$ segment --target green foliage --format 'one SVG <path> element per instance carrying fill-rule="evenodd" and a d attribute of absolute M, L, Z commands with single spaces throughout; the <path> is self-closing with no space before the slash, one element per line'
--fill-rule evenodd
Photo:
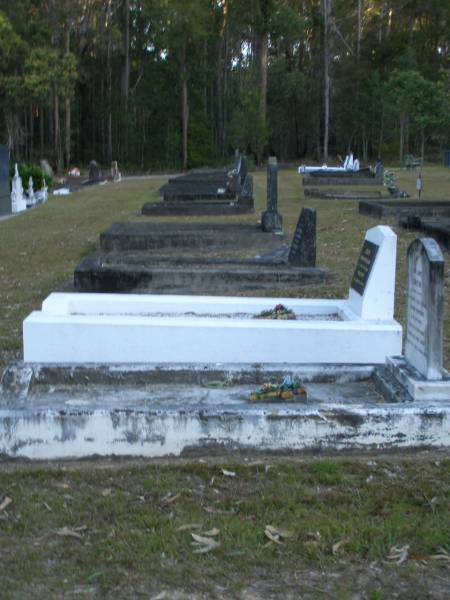
<path fill-rule="evenodd" d="M 212 139 L 212 134 L 203 120 L 197 117 L 192 117 L 189 122 L 188 143 L 188 168 L 200 167 L 206 165 L 213 165 L 216 161 L 216 154 Z"/>
<path fill-rule="evenodd" d="M 22 180 L 23 187 L 25 188 L 28 186 L 29 178 L 32 177 L 34 189 L 37 190 L 44 188 L 44 179 L 49 189 L 53 186 L 53 178 L 49 176 L 44 173 L 40 166 L 36 165 L 29 164 L 23 163 L 18 163 L 18 168 L 19 174 Z M 12 167 L 10 170 L 10 176 L 13 177 L 14 175 L 14 170 Z"/>
<path fill-rule="evenodd" d="M 242 91 L 239 102 L 234 109 L 231 119 L 229 131 L 229 141 L 232 147 L 239 148 L 247 154 L 252 154 L 256 157 L 261 150 L 265 145 L 268 138 L 268 126 L 262 122 L 259 107 L 259 95 L 256 87 L 250 87 Z"/>

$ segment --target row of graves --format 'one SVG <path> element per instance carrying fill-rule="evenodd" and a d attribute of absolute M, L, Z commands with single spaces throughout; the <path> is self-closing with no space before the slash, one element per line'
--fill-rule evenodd
<path fill-rule="evenodd" d="M 248 173 L 247 160 L 245 156 L 236 155 L 234 164 L 222 169 L 205 169 L 195 170 L 185 175 L 171 178 L 159 191 L 163 199 L 160 203 L 145 203 L 141 211 L 145 216 L 189 215 L 193 216 L 204 215 L 230 215 L 252 213 L 254 209 L 253 194 L 253 177 Z"/>
<path fill-rule="evenodd" d="M 420 231 L 434 238 L 446 249 L 450 251 L 450 201 L 431 201 L 411 200 L 406 192 L 399 189 L 389 177 L 385 177 L 383 166 L 379 161 L 374 168 L 368 167 L 360 168 L 360 162 L 349 153 L 342 165 L 337 167 L 329 167 L 325 165 L 318 167 L 301 165 L 298 170 L 299 174 L 303 175 L 304 194 L 306 198 L 342 200 L 359 200 L 359 213 L 380 219 L 394 217 L 398 219 L 399 226 L 408 229 Z M 356 186 L 370 186 L 372 189 L 329 189 L 328 186 L 345 186 L 349 188 Z M 420 175 L 417 181 L 417 189 L 420 195 L 423 183 Z M 387 186 L 387 194 L 373 188 L 383 185 Z"/>
<path fill-rule="evenodd" d="M 157 221 L 144 210 L 139 222 L 115 224 L 101 235 L 99 252 L 75 268 L 74 290 L 50 294 L 41 307 L 26 318 L 23 325 L 23 361 L 10 365 L 3 374 L 0 396 L 0 452 L 8 456 L 47 459 L 98 455 L 175 456 L 208 451 L 278 451 L 380 449 L 448 446 L 450 442 L 450 376 L 443 366 L 443 304 L 444 260 L 438 244 L 432 239 L 415 240 L 408 250 L 407 320 L 404 342 L 402 326 L 394 319 L 397 237 L 390 228 L 382 224 L 367 230 L 345 299 L 297 298 L 302 286 L 325 279 L 328 273 L 316 267 L 316 212 L 303 207 L 292 242 L 288 247 L 278 203 L 277 164 L 273 158 L 268 165 L 267 205 L 259 224 L 168 223 Z M 218 214 L 222 214 L 224 199 L 204 198 L 201 184 L 198 198 L 167 200 L 157 204 L 173 204 L 175 216 L 181 203 L 218 203 Z M 270 298 L 256 294 L 269 289 L 278 292 Z"/>
<path fill-rule="evenodd" d="M 201 223 L 172 221 L 164 222 L 148 219 L 148 203 L 143 206 L 141 220 L 137 222 L 115 223 L 101 234 L 99 251 L 94 255 L 84 257 L 74 271 L 74 286 L 78 292 L 110 292 L 200 294 L 257 293 L 262 290 L 293 291 L 300 286 L 324 281 L 327 271 L 316 267 L 316 210 L 304 208 L 301 212 L 292 241 L 289 246 L 282 228 L 282 218 L 278 210 L 278 168 L 275 158 L 268 165 L 267 207 L 262 216 L 261 223 L 243 223 L 227 224 L 210 221 Z M 199 186 L 200 199 L 179 200 L 188 203 L 199 216 L 203 208 L 208 216 L 216 202 L 219 216 L 230 206 L 211 198 L 205 208 L 203 184 Z M 177 201 L 173 206 L 175 215 L 180 213 Z M 172 201 L 168 200 L 163 202 L 171 207 Z M 253 206 L 253 196 L 248 204 Z M 209 174 L 215 179 L 216 172 Z"/>

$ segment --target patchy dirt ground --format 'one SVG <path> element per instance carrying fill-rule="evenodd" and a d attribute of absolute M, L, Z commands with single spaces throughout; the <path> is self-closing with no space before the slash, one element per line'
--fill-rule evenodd
<path fill-rule="evenodd" d="M 250 455 L 166 460 L 100 460 L 59 463 L 30 463 L 22 461 L 1 461 L 0 465 L 0 598 L 70 598 L 99 597 L 189 600 L 208 598 L 247 600 L 280 599 L 427 599 L 448 600 L 450 587 L 450 460 L 445 452 L 420 452 L 416 453 L 302 456 Z"/>

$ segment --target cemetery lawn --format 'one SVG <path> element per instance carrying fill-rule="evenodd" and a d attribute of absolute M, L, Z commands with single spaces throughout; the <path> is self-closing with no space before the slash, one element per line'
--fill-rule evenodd
<path fill-rule="evenodd" d="M 203 598 L 259 600 L 270 598 L 392 600 L 447 599 L 450 586 L 450 459 L 441 452 L 407 454 L 300 458 L 267 456 L 228 458 L 196 457 L 166 461 L 110 460 L 45 464 L 3 460 L 0 464 L 0 598 L 150 598 L 188 600 Z M 162 177 L 87 188 L 69 197 L 52 197 L 45 206 L 0 222 L 0 371 L 10 361 L 21 356 L 21 327 L 23 319 L 56 289 L 66 286 L 79 259 L 97 249 L 99 233 L 115 221 L 138 220 L 142 203 L 157 199 L 157 190 L 166 179 Z M 304 200 L 299 176 L 293 169 L 279 173 L 279 205 L 287 233 L 292 234 L 302 205 L 318 209 L 318 266 L 327 267 L 334 276 L 330 282 L 297 290 L 299 297 L 345 297 L 366 230 L 379 221 L 359 214 L 357 201 Z M 398 233 L 398 254 L 396 318 L 404 323 L 407 246 L 418 234 L 396 228 L 396 220 L 382 220 Z M 424 168 L 425 199 L 450 199 L 450 170 L 438 167 Z M 450 324 L 449 261 L 446 253 L 446 274 L 444 363 L 450 367 Z M 265 171 L 255 173 L 256 208 L 262 210 L 265 204 Z M 196 554 L 192 534 L 217 540 L 219 545 L 204 554 Z M 398 171 L 398 185 L 414 195 L 416 173 Z M 248 216 L 198 219 L 234 222 L 255 222 L 256 217 Z"/>
<path fill-rule="evenodd" d="M 412 455 L 307 459 L 254 456 L 223 463 L 220 459 L 195 459 L 171 461 L 87 461 L 62 465 L 5 463 L 0 474 L 0 507 L 6 496 L 12 502 L 0 512 L 0 598 L 146 598 L 180 600 L 204 598 L 253 600 L 278 599 L 333 599 L 402 600 L 448 599 L 450 576 L 450 522 L 448 512 L 450 497 L 450 461 L 444 454 L 423 452 Z M 195 553 L 206 546 L 194 544 L 194 535 L 216 541 L 217 545 L 205 554 Z"/>

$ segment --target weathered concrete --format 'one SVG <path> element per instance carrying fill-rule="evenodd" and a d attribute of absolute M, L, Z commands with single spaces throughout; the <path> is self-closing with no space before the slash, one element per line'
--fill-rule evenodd
<path fill-rule="evenodd" d="M 383 180 L 375 177 L 354 177 L 350 178 L 325 176 L 321 177 L 310 175 L 303 178 L 303 186 L 314 186 L 337 185 L 350 185 L 354 186 L 358 185 L 373 186 L 379 186 L 383 185 Z"/>
<path fill-rule="evenodd" d="M 175 372 L 176 383 L 158 383 L 158 366 L 145 385 L 119 386 L 99 384 L 79 385 L 79 378 L 59 386 L 52 380 L 35 385 L 24 395 L 4 393 L 0 397 L 0 454 L 35 459 L 61 459 L 94 456 L 139 456 L 156 457 L 208 452 L 217 449 L 233 452 L 243 450 L 297 452 L 307 450 L 363 450 L 430 447 L 448 447 L 450 443 L 450 403 L 424 405 L 420 403 L 387 404 L 381 401 L 367 367 L 360 367 L 359 371 L 335 366 L 323 382 L 319 376 L 286 365 L 282 372 L 303 376 L 308 394 L 306 401 L 287 403 L 262 402 L 254 403 L 248 401 L 249 394 L 260 381 L 279 381 L 280 369 L 258 373 L 258 381 L 234 380 L 219 370 L 209 372 L 222 379 L 185 383 L 179 373 Z M 129 381 L 137 375 L 133 371 L 124 378 Z M 200 379 L 206 369 L 195 369 Z M 189 365 L 184 365 L 185 372 L 193 373 Z M 114 377 L 118 378 L 120 369 L 115 368 Z M 151 365 L 140 373 L 152 371 Z M 164 375 L 165 380 L 170 379 L 168 370 Z M 27 364 L 17 368 L 28 369 Z M 257 373 L 253 367 L 248 372 Z M 44 371 L 53 367 L 41 367 Z"/>
<path fill-rule="evenodd" d="M 217 248 L 242 249 L 254 248 L 259 250 L 275 248 L 285 241 L 285 236 L 279 235 L 264 234 L 257 225 L 249 224 L 188 223 L 182 223 L 146 221 L 142 222 L 115 223 L 100 235 L 100 247 L 103 252 L 120 252 L 158 250 L 161 255 L 166 249 L 176 249 L 183 250 L 197 248 L 210 250 Z"/>
<path fill-rule="evenodd" d="M 147 216 L 194 216 L 213 215 L 220 216 L 246 214 L 250 214 L 254 212 L 253 198 L 251 201 L 245 202 L 237 200 L 223 201 L 219 200 L 213 201 L 194 201 L 148 202 L 143 205 L 142 210 L 142 215 Z"/>
<path fill-rule="evenodd" d="M 304 193 L 305 197 L 308 197 L 320 199 L 330 199 L 353 200 L 380 199 L 382 198 L 382 192 L 378 191 L 362 191 L 340 190 L 320 190 L 316 188 L 305 188 Z M 386 199 L 388 199 L 387 195 Z"/>
<path fill-rule="evenodd" d="M 395 217 L 420 216 L 450 215 L 450 201 L 421 201 L 399 200 L 390 200 L 385 202 L 373 202 L 363 201 L 359 203 L 359 213 L 378 218 L 393 216 Z"/>
<path fill-rule="evenodd" d="M 155 256 L 146 260 L 140 256 L 106 255 L 104 257 L 90 256 L 83 259 L 76 268 L 74 274 L 74 287 L 79 292 L 152 293 L 207 294 L 217 295 L 256 291 L 266 289 L 284 291 L 322 282 L 327 275 L 324 269 L 294 267 L 284 263 L 262 259 L 225 259 L 219 260 L 204 258 L 186 259 Z"/>

